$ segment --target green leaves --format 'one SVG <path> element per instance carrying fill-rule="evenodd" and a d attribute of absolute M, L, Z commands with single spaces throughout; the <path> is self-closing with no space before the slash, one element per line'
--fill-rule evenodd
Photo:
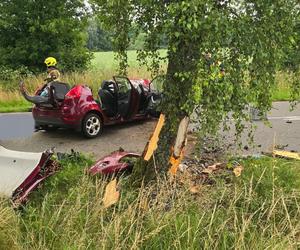
<path fill-rule="evenodd" d="M 59 62 L 59 67 L 65 70 L 80 70 L 86 67 L 90 58 L 90 54 L 85 47 L 86 43 L 85 29 L 87 16 L 83 0 L 77 0 L 71 1 L 65 0 L 41 1 L 43 0 L 29 1 L 24 1 L 13 0 L 9 1 L 5 1 L 1 4 L 0 13 L 0 64 L 14 69 L 25 66 L 34 71 L 45 70 L 44 59 L 48 56 L 56 56 Z"/>
<path fill-rule="evenodd" d="M 114 45 L 119 55 L 122 73 L 127 66 L 125 52 L 130 43 L 129 32 L 133 27 L 138 32 L 143 32 L 145 36 L 143 49 L 139 53 L 140 60 L 146 62 L 146 57 L 152 58 L 152 63 L 148 64 L 149 68 L 156 75 L 158 71 L 160 59 L 156 53 L 159 46 L 159 36 L 164 35 L 168 44 L 168 59 L 167 78 L 164 90 L 163 112 L 169 117 L 168 121 L 173 129 L 180 116 L 185 115 L 190 115 L 197 107 L 201 107 L 199 118 L 202 130 L 215 130 L 222 121 L 232 112 L 238 128 L 242 128 L 242 120 L 247 119 L 246 108 L 250 103 L 256 107 L 264 113 L 271 107 L 271 90 L 274 86 L 274 76 L 282 62 L 286 49 L 296 45 L 299 40 L 300 32 L 295 32 L 296 23 L 299 22 L 299 6 L 297 0 L 284 1 L 280 0 L 268 1 L 263 0 L 231 1 L 199 0 L 175 1 L 139 0 L 115 1 L 93 0 L 99 7 L 99 14 L 109 28 L 115 32 Z M 292 58 L 296 50 L 289 50 Z M 294 91 L 300 91 L 298 86 Z"/>

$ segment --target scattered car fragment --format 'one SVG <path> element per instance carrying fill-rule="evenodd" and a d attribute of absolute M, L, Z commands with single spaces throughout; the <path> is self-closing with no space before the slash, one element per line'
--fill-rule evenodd
<path fill-rule="evenodd" d="M 107 80 L 103 81 L 96 100 L 94 98 L 91 89 L 84 85 L 76 85 L 71 88 L 68 84 L 56 81 L 45 85 L 41 88 L 37 90 L 34 96 L 30 96 L 27 92 L 24 86 L 24 82 L 20 82 L 20 89 L 22 94 L 26 100 L 35 104 L 32 111 L 35 122 L 35 128 L 38 130 L 49 130 L 61 127 L 74 128 L 82 132 L 88 138 L 92 138 L 101 134 L 104 125 L 109 125 L 148 118 L 152 116 L 158 117 L 157 106 L 161 98 L 161 93 L 156 88 L 155 79 L 151 82 L 146 79 L 137 79 L 131 80 L 126 77 L 115 76 L 112 80 Z M 45 89 L 48 89 L 46 97 L 43 94 Z"/>
<path fill-rule="evenodd" d="M 40 153 L 36 153 L 22 152 L 9 150 L 0 145 L 0 169 L 1 173 L 0 178 L 0 197 L 8 198 L 12 200 L 14 204 L 21 204 L 26 202 L 30 193 L 45 179 L 56 172 L 58 169 L 58 164 L 50 159 L 53 154 L 54 153 L 50 150 Z"/>
<path fill-rule="evenodd" d="M 118 202 L 120 196 L 120 192 L 117 189 L 117 181 L 118 180 L 114 179 L 108 183 L 105 189 L 105 191 L 103 199 L 103 204 L 105 208 L 107 208 L 113 205 Z"/>
<path fill-rule="evenodd" d="M 128 152 L 120 150 L 114 152 L 107 156 L 99 160 L 89 169 L 89 173 L 92 175 L 102 174 L 104 175 L 109 174 L 113 174 L 121 172 L 128 170 L 133 167 L 133 162 L 140 157 L 140 154 Z M 130 161 L 130 157 L 133 160 L 133 161 Z"/>
<path fill-rule="evenodd" d="M 277 150 L 273 150 L 273 155 L 279 157 L 287 158 L 289 159 L 293 159 L 300 160 L 300 154 L 296 152 L 283 151 Z"/>

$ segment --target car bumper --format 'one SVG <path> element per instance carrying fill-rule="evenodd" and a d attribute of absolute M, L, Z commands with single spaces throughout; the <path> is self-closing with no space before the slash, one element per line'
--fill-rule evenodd
<path fill-rule="evenodd" d="M 69 111 L 64 109 L 60 110 L 50 110 L 37 107 L 34 107 L 32 111 L 33 117 L 35 121 L 35 126 L 37 127 L 45 125 L 52 126 L 61 127 L 72 128 L 76 128 L 76 129 L 81 127 L 81 118 L 77 116 L 71 115 Z"/>

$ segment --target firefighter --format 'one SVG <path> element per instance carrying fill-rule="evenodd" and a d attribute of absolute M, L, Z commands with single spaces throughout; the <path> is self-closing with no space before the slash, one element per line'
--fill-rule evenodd
<path fill-rule="evenodd" d="M 44 80 L 48 83 L 54 81 L 59 81 L 60 75 L 60 73 L 57 67 L 56 68 L 57 62 L 57 60 L 53 57 L 49 57 L 45 59 L 44 63 L 46 64 L 47 68 L 47 73 L 48 75 L 46 79 Z"/>
<path fill-rule="evenodd" d="M 52 82 L 56 81 L 60 81 L 60 73 L 57 67 L 56 68 L 57 62 L 57 60 L 53 57 L 49 57 L 45 59 L 44 63 L 46 64 L 47 68 L 47 78 L 45 79 L 45 83 L 48 85 L 44 89 L 40 94 L 40 96 L 48 97 L 49 95 L 49 90 Z"/>

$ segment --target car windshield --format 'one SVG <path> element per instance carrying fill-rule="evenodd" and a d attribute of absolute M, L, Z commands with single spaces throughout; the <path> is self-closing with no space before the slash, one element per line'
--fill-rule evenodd
<path fill-rule="evenodd" d="M 131 86 L 130 83 L 127 78 L 116 77 L 115 79 L 118 86 L 118 91 L 120 94 L 124 94 L 131 90 Z"/>

